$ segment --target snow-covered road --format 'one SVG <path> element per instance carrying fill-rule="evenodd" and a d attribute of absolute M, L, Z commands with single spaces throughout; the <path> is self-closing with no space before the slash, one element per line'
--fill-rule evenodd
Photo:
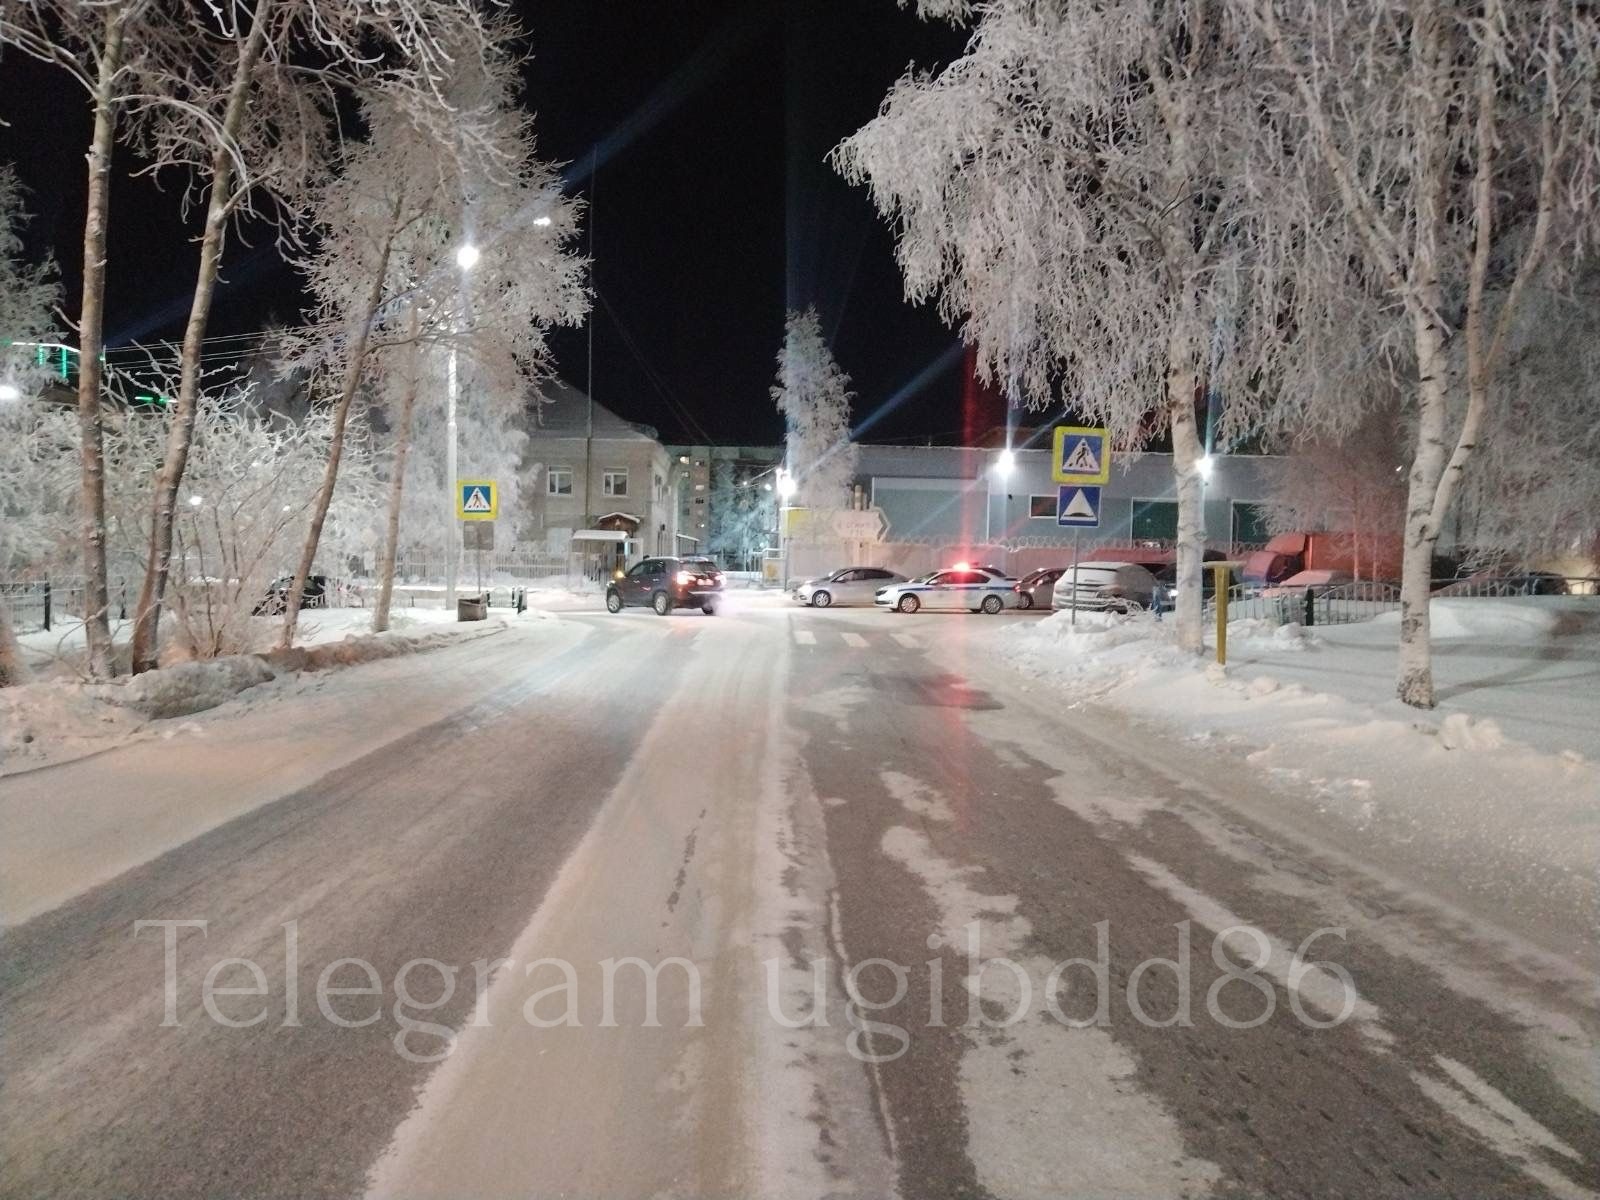
<path fill-rule="evenodd" d="M 1415 1194 L 1590 1196 L 1600 1167 L 1596 978 L 1550 949 L 1286 827 L 1265 780 L 1101 713 L 1063 712 L 995 663 L 991 630 L 1031 619 L 813 611 L 749 603 L 722 616 L 577 613 L 429 655 L 359 667 L 273 701 L 204 714 L 193 731 L 10 783 L 0 803 L 31 839 L 22 853 L 0 846 L 0 869 L 32 872 L 10 889 L 0 990 L 4 1195 L 485 1196 Z"/>

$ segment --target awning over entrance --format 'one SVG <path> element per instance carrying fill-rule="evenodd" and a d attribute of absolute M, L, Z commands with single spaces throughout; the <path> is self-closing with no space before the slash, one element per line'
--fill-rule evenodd
<path fill-rule="evenodd" d="M 573 542 L 583 541 L 605 543 L 621 543 L 627 540 L 628 534 L 621 530 L 593 529 L 575 530 L 570 537 Z"/>

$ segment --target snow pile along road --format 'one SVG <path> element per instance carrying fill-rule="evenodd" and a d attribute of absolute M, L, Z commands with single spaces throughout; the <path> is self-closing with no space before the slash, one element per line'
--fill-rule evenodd
<path fill-rule="evenodd" d="M 1589 597 L 1534 597 L 1513 599 L 1446 599 L 1433 602 L 1435 667 L 1441 705 L 1431 713 L 1411 709 L 1392 697 L 1398 615 L 1310 630 L 1246 620 L 1230 625 L 1227 667 L 1177 651 L 1172 621 L 1080 615 L 1074 630 L 1064 614 L 1012 625 L 994 635 L 1001 659 L 1070 703 L 1103 705 L 1180 735 L 1199 752 L 1210 752 L 1268 777 L 1290 817 L 1298 813 L 1457 874 L 1463 891 L 1520 893 L 1522 906 L 1594 903 L 1593 863 L 1600 860 L 1600 603 Z"/>
<path fill-rule="evenodd" d="M 506 619 L 457 626 L 439 621 L 405 622 L 405 627 L 381 634 L 355 634 L 356 620 L 370 622 L 370 614 L 357 610 L 320 614 L 309 644 L 288 649 L 180 663 L 100 685 L 67 678 L 48 679 L 0 690 L 0 776 L 63 762 L 122 743 L 158 722 L 210 710 L 285 672 L 312 671 L 370 662 L 448 645 L 498 632 L 506 628 Z"/>

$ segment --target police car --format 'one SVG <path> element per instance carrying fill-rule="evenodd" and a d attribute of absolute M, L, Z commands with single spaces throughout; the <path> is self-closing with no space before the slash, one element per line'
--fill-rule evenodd
<path fill-rule="evenodd" d="M 957 564 L 952 568 L 941 570 L 908 582 L 893 584 L 878 590 L 874 602 L 876 606 L 906 613 L 914 613 L 924 608 L 942 611 L 962 610 L 994 614 L 1020 605 L 1020 596 L 1016 589 L 1016 580 L 993 568 Z"/>

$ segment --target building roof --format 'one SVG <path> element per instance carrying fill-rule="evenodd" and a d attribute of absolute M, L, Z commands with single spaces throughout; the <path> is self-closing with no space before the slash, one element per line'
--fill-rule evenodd
<path fill-rule="evenodd" d="M 557 378 L 550 378 L 539 385 L 539 403 L 530 407 L 529 433 L 531 437 L 583 438 L 589 434 L 590 407 L 592 403 L 593 437 L 597 439 L 635 441 L 657 441 L 656 431 L 648 426 L 629 422 L 598 402 L 592 402 L 584 392 Z"/>

